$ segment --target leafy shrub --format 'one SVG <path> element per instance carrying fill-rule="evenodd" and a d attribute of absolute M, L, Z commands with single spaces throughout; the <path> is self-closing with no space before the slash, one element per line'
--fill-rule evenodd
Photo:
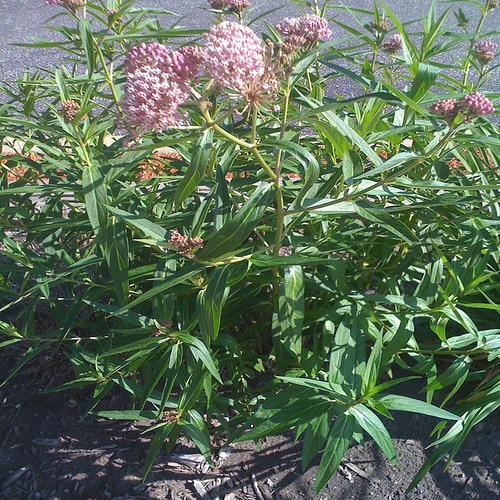
<path fill-rule="evenodd" d="M 214 436 L 234 440 L 256 439 L 292 428 L 305 439 L 303 466 L 322 451 L 316 490 L 325 486 L 351 443 L 370 435 L 389 459 L 396 461 L 393 445 L 381 418 L 402 410 L 437 417 L 435 449 L 410 487 L 446 454 L 451 460 L 471 428 L 499 407 L 498 234 L 500 146 L 498 126 L 488 121 L 498 95 L 479 93 L 495 66 L 496 44 L 480 33 L 483 19 L 498 3 L 477 4 L 480 20 L 475 32 L 454 32 L 448 23 L 450 8 L 439 16 L 433 6 L 418 31 L 412 32 L 386 8 L 351 9 L 358 28 L 333 20 L 348 36 L 333 40 L 326 18 L 340 6 L 312 4 L 313 13 L 268 26 L 261 38 L 251 28 L 252 11 L 244 1 L 210 2 L 216 20 L 209 31 L 162 27 L 154 17 L 162 12 L 134 8 L 132 1 L 93 2 L 58 0 L 69 21 L 55 30 L 64 38 L 59 42 L 37 42 L 38 47 L 57 47 L 66 55 L 64 64 L 2 85 L 1 140 L 14 149 L 2 158 L 0 307 L 6 316 L 0 324 L 2 349 L 18 345 L 24 350 L 10 376 L 43 352 L 65 352 L 76 377 L 53 390 L 93 386 L 88 411 L 111 418 L 155 420 L 145 477 L 164 442 L 171 450 L 181 432 L 194 441 L 208 461 L 214 451 Z M 116 386 L 131 394 L 131 407 L 115 411 L 98 411 L 99 402 Z M 424 379 L 425 402 L 396 394 L 393 386 L 412 378 Z M 347 78 L 360 87 L 356 97 L 335 95 L 338 78 Z M 463 60 L 451 63 L 448 52 L 465 40 Z M 466 18 L 460 8 L 455 14 L 463 28 Z"/>

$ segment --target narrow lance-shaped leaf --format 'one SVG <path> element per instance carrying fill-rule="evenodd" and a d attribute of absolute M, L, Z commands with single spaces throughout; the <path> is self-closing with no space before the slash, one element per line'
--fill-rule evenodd
<path fill-rule="evenodd" d="M 359 403 L 358 405 L 352 406 L 349 411 L 353 415 L 360 426 L 364 430 L 371 436 L 382 451 L 393 463 L 397 464 L 396 456 L 393 444 L 389 433 L 378 416 L 367 407 Z"/>
<path fill-rule="evenodd" d="M 416 74 L 413 80 L 411 90 L 410 88 L 409 97 L 411 98 L 416 102 L 420 101 L 427 91 L 434 83 L 436 79 L 440 72 L 440 70 L 438 67 L 425 63 L 419 62 L 415 64 L 417 64 L 417 68 Z"/>
<path fill-rule="evenodd" d="M 294 202 L 294 206 L 300 206 L 301 202 L 304 197 L 313 187 L 319 176 L 320 170 L 318 161 L 308 149 L 290 141 L 280 140 L 281 141 L 276 140 L 274 141 L 266 141 L 266 143 L 274 146 L 285 152 L 290 153 L 301 164 L 304 169 L 304 180 L 303 185 Z"/>
<path fill-rule="evenodd" d="M 305 470 L 307 467 L 324 445 L 330 428 L 331 418 L 330 412 L 325 412 L 313 419 L 308 426 L 304 438 L 304 443 L 307 444 L 303 446 L 302 453 L 302 466 Z"/>
<path fill-rule="evenodd" d="M 352 440 L 355 426 L 355 420 L 353 416 L 342 412 L 337 418 L 334 425 L 331 430 L 319 465 L 315 489 L 316 494 L 318 494 L 335 472 L 340 463 Z"/>
<path fill-rule="evenodd" d="M 288 387 L 279 393 L 268 396 L 257 410 L 247 422 L 246 428 L 253 426 L 250 430 L 241 437 L 237 438 L 236 441 L 241 441 L 255 439 L 279 433 L 294 426 L 309 423 L 312 419 L 321 414 L 330 410 L 332 406 L 331 401 L 325 396 L 318 394 L 314 391 L 308 388 L 300 387 Z"/>
<path fill-rule="evenodd" d="M 348 123 L 343 120 L 332 111 L 325 111 L 322 116 L 328 123 L 339 131 L 353 146 L 357 146 L 369 159 L 376 167 L 382 164 L 382 160 L 371 147 L 368 142 L 355 131 Z M 304 98 L 310 107 L 315 107 L 317 103 L 310 99 Z M 315 119 L 310 120 L 314 125 Z"/>
<path fill-rule="evenodd" d="M 456 382 L 468 373 L 472 360 L 469 356 L 463 355 L 455 359 L 451 365 L 433 381 L 426 386 L 425 390 L 430 390 L 441 389 Z"/>
<path fill-rule="evenodd" d="M 194 265 L 187 268 L 184 268 L 168 276 L 162 284 L 155 287 L 140 295 L 126 306 L 121 308 L 114 313 L 114 315 L 118 315 L 124 312 L 125 310 L 130 309 L 141 303 L 151 299 L 155 296 L 179 284 L 184 283 L 194 276 L 200 273 L 203 268 L 201 265 Z"/>
<path fill-rule="evenodd" d="M 195 145 L 189 168 L 185 174 L 177 187 L 174 198 L 176 207 L 180 207 L 186 199 L 194 190 L 204 176 L 212 148 L 213 140 L 213 129 L 210 128 L 205 130 Z"/>
<path fill-rule="evenodd" d="M 422 401 L 399 395 L 393 395 L 385 394 L 387 395 L 374 396 L 374 399 L 381 401 L 388 410 L 403 411 L 423 414 L 449 420 L 459 420 L 460 417 L 440 408 Z"/>
<path fill-rule="evenodd" d="M 203 343 L 202 341 L 184 332 L 174 332 L 172 336 L 188 345 L 194 357 L 200 360 L 214 378 L 220 383 L 222 383 L 215 361 L 207 347 Z"/>
<path fill-rule="evenodd" d="M 247 201 L 243 205 L 235 216 L 230 220 L 216 233 L 207 241 L 203 249 L 196 255 L 201 259 L 212 259 L 233 251 L 241 242 L 249 236 L 251 232 L 263 216 L 274 197 L 275 189 L 273 184 L 262 182 L 255 190 Z"/>
<path fill-rule="evenodd" d="M 98 243 L 102 246 L 104 242 L 104 233 L 107 227 L 107 212 L 104 206 L 107 200 L 106 189 L 104 182 L 104 178 L 101 173 L 99 168 L 94 165 L 86 165 L 83 167 L 82 180 L 82 184 L 87 215 L 96 236 Z"/>
<path fill-rule="evenodd" d="M 274 313 L 272 322 L 273 340 L 277 361 L 278 371 L 282 372 L 286 368 L 291 356 L 291 360 L 296 361 L 300 359 L 302 343 L 302 329 L 304 314 L 304 280 L 303 271 L 301 266 L 285 266 L 283 269 L 282 283 L 278 284 L 278 292 L 277 309 Z"/>
<path fill-rule="evenodd" d="M 381 210 L 374 207 L 369 203 L 363 200 L 357 200 L 354 205 L 358 214 L 369 221 L 378 224 L 388 231 L 394 234 L 403 240 L 411 244 L 416 242 L 419 240 L 411 230 L 403 223 L 395 217 Z"/>
<path fill-rule="evenodd" d="M 187 435 L 195 444 L 201 452 L 208 463 L 212 465 L 210 437 L 207 428 L 202 416 L 195 410 L 192 409 L 188 411 L 188 416 L 187 421 L 181 423 L 183 430 Z"/>
<path fill-rule="evenodd" d="M 196 312 L 201 333 L 205 338 L 207 345 L 217 337 L 219 331 L 223 305 L 227 294 L 226 284 L 228 275 L 228 268 L 224 267 L 215 269 L 210 276 L 207 288 L 199 292 L 197 297 Z"/>
<path fill-rule="evenodd" d="M 166 241 L 168 238 L 168 231 L 160 226 L 141 216 L 132 214 L 124 210 L 107 205 L 106 208 L 122 220 L 129 228 L 141 231 L 145 235 L 158 241 Z"/>
<path fill-rule="evenodd" d="M 88 74 L 90 78 L 95 70 L 94 43 L 91 26 L 87 19 L 82 18 L 78 20 L 78 29 L 79 33 L 86 59 Z"/>
<path fill-rule="evenodd" d="M 122 306 L 127 302 L 129 290 L 129 278 L 128 274 L 129 266 L 129 245 L 127 232 L 123 222 L 119 220 L 115 217 L 111 217 L 109 221 L 107 230 L 105 236 L 105 254 L 114 287 L 114 290 L 117 296 L 119 304 Z"/>

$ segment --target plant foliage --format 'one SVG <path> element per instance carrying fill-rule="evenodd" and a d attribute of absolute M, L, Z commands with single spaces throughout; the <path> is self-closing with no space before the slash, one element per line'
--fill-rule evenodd
<path fill-rule="evenodd" d="M 183 30 L 172 13 L 133 7 L 133 1 L 61 2 L 64 24 L 55 27 L 62 41 L 39 41 L 32 46 L 59 48 L 62 64 L 1 84 L 0 138 L 4 146 L 0 182 L 0 311 L 0 348 L 22 353 L 6 381 L 39 354 L 63 352 L 73 367 L 75 377 L 55 389 L 93 386 L 87 410 L 109 418 L 152 421 L 153 440 L 145 464 L 145 477 L 164 442 L 170 450 L 183 432 L 210 461 L 215 438 L 254 440 L 293 428 L 297 437 L 304 436 L 303 466 L 321 453 L 316 489 L 324 488 L 351 444 L 369 437 L 393 463 L 398 461 L 384 419 L 397 418 L 400 411 L 433 416 L 437 422 L 435 448 L 409 488 L 446 455 L 449 463 L 472 427 L 500 406 L 499 252 L 500 128 L 484 114 L 494 114 L 499 93 L 478 94 L 498 66 L 480 41 L 499 32 L 481 33 L 484 18 L 495 8 L 495 1 L 473 2 L 479 13 L 478 29 L 471 29 L 462 9 L 451 2 L 445 10 L 433 5 L 422 23 L 403 23 L 380 1 L 370 10 L 300 1 L 298 5 L 340 29 L 343 39 L 305 38 L 291 50 L 289 31 L 269 23 L 264 34 L 267 72 L 273 71 L 273 83 L 260 76 L 233 88 L 218 74 L 200 73 L 189 82 L 188 96 L 179 106 L 179 120 L 168 127 L 130 128 L 131 90 L 130 48 L 156 41 L 166 51 L 211 43 L 204 30 Z M 223 21 L 253 27 L 254 10 L 237 8 L 229 1 L 213 6 L 214 27 Z M 115 411 L 100 411 L 99 403 L 113 387 L 131 394 L 131 406 Z M 420 378 L 424 400 L 399 395 L 397 384 Z M 460 41 L 464 56 L 459 62 L 447 55 Z M 358 90 L 348 97 L 339 91 L 346 79 Z M 338 19 L 339 8 L 351 12 L 351 25 Z"/>

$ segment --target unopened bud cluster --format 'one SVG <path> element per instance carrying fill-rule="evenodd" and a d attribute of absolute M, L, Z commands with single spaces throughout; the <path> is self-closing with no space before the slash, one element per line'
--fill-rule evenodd
<path fill-rule="evenodd" d="M 494 59 L 496 51 L 498 47 L 498 44 L 494 42 L 486 40 L 484 40 L 475 44 L 474 49 L 474 55 L 482 65 L 488 64 Z"/>
<path fill-rule="evenodd" d="M 239 13 L 243 11 L 246 8 L 250 6 L 250 2 L 247 0 L 208 0 L 210 5 L 213 9 L 220 10 L 228 10 L 232 12 Z"/>
<path fill-rule="evenodd" d="M 482 94 L 478 92 L 473 92 L 463 97 L 462 101 L 458 101 L 457 99 L 447 99 L 438 101 L 431 105 L 430 111 L 440 116 L 448 123 L 452 123 L 457 116 L 459 112 L 463 114 L 468 121 L 473 116 L 480 116 L 495 112 L 494 111 L 494 107 L 490 100 Z"/>
<path fill-rule="evenodd" d="M 390 28 L 390 24 L 387 19 L 383 16 L 377 23 L 373 22 L 367 25 L 365 25 L 366 28 L 377 35 L 381 35 L 387 33 L 387 32 Z"/>
<path fill-rule="evenodd" d="M 76 12 L 86 4 L 86 0 L 44 0 L 45 4 L 48 5 L 60 5 L 64 7 L 72 12 Z"/>
<path fill-rule="evenodd" d="M 60 113 L 66 123 L 70 123 L 75 119 L 78 114 L 80 110 L 80 106 L 77 101 L 71 100 L 66 100 L 61 102 Z"/>
<path fill-rule="evenodd" d="M 192 258 L 194 255 L 194 251 L 198 249 L 203 247 L 203 240 L 198 237 L 189 237 L 185 235 L 180 234 L 177 230 L 172 230 L 168 243 L 176 248 L 179 254 L 185 256 Z"/>
<path fill-rule="evenodd" d="M 382 49 L 389 54 L 395 54 L 400 50 L 402 49 L 403 45 L 401 36 L 398 34 L 394 34 L 386 41 L 382 44 Z"/>

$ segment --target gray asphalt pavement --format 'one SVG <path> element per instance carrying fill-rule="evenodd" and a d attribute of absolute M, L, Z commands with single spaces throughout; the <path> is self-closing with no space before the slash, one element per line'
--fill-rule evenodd
<path fill-rule="evenodd" d="M 39 50 L 16 46 L 11 44 L 27 42 L 35 38 L 54 39 L 55 34 L 49 29 L 51 23 L 55 25 L 58 20 L 48 21 L 52 17 L 63 10 L 57 6 L 46 6 L 42 0 L 0 0 L 0 80 L 7 81 L 21 75 L 24 69 L 51 68 L 58 59 L 58 52 L 53 50 Z M 180 24 L 189 28 L 202 28 L 208 26 L 213 14 L 205 10 L 208 5 L 207 0 L 136 0 L 136 6 L 153 7 L 167 9 L 180 14 L 182 18 Z M 261 13 L 278 8 L 268 19 L 274 24 L 284 17 L 299 14 L 299 7 L 290 0 L 250 0 L 255 8 L 254 17 Z M 421 18 L 428 10 L 431 0 L 410 1 L 398 0 L 385 0 L 386 5 L 405 21 Z M 500 28 L 500 8 L 489 13 L 483 30 Z M 372 0 L 344 0 L 344 4 L 354 7 L 371 9 L 373 4 Z M 460 5 L 470 18 L 477 19 L 476 8 L 464 3 Z M 349 23 L 353 22 L 346 13 L 331 10 L 328 14 Z M 179 18 L 164 19 L 163 25 L 167 26 L 176 22 Z M 500 90 L 500 83 L 491 81 L 490 90 Z M 438 10 L 443 11 L 448 4 L 438 0 Z M 341 31 L 332 24 L 335 36 L 342 36 Z M 463 48 L 457 47 L 456 57 Z M 331 1 L 331 6 L 341 2 Z M 450 22 L 455 21 L 451 14 Z"/>

